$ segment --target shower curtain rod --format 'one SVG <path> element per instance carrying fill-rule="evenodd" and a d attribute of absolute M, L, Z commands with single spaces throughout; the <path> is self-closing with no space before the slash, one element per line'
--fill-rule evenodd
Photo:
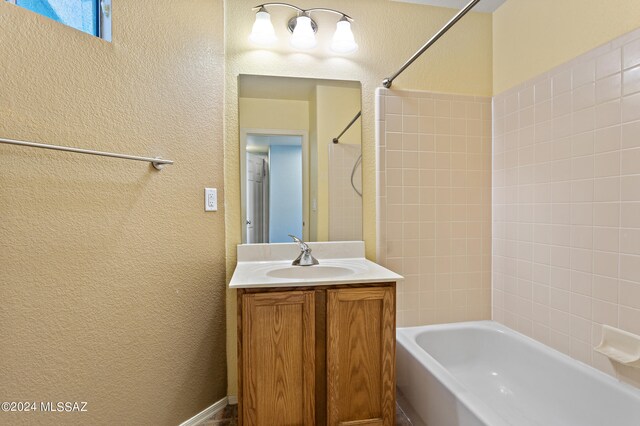
<path fill-rule="evenodd" d="M 162 169 L 164 165 L 170 165 L 174 163 L 174 161 L 157 158 L 145 157 L 99 151 L 61 146 L 30 142 L 8 139 L 0 138 L 0 143 L 22 146 L 69 152 L 85 154 L 115 158 L 139 161 L 143 161 L 151 163 L 155 169 L 160 170 Z"/>
<path fill-rule="evenodd" d="M 481 0 L 472 0 L 462 9 L 443 27 L 426 43 L 407 61 L 402 66 L 397 72 L 390 77 L 384 79 L 382 84 L 385 88 L 389 88 L 392 86 L 393 80 L 397 77 L 419 57 L 432 45 L 454 25 L 470 10 Z"/>
<path fill-rule="evenodd" d="M 361 111 L 360 110 L 345 128 L 337 137 L 333 139 L 333 143 L 336 144 L 339 142 L 340 137 L 347 131 L 348 131 L 355 122 L 361 115 Z"/>

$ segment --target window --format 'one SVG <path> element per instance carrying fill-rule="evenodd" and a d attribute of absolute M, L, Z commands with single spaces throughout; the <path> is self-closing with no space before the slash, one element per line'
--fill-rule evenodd
<path fill-rule="evenodd" d="M 8 2 L 40 14 L 61 23 L 77 29 L 84 32 L 110 41 L 111 37 L 111 0 L 6 0 Z"/>

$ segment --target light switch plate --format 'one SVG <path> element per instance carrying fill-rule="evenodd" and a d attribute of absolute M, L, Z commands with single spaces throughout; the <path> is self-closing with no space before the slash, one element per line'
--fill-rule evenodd
<path fill-rule="evenodd" d="M 205 188 L 205 211 L 217 211 L 217 189 L 215 188 Z"/>

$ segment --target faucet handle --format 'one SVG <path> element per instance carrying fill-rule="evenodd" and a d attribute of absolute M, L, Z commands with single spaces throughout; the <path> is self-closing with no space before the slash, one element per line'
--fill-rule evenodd
<path fill-rule="evenodd" d="M 299 255 L 292 263 L 293 266 L 310 266 L 319 264 L 318 260 L 314 258 L 311 254 L 311 249 L 305 242 L 293 235 L 289 234 L 289 235 L 295 242 L 299 244 L 301 251 Z"/>
<path fill-rule="evenodd" d="M 307 244 L 303 241 L 297 237 L 291 234 L 288 234 L 288 236 L 292 238 L 294 242 L 298 243 L 300 247 L 301 250 L 306 252 L 310 252 L 311 250 Z"/>

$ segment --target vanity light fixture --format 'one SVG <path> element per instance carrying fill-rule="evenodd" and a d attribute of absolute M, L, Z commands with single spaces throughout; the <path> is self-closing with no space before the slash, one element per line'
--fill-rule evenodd
<path fill-rule="evenodd" d="M 319 8 L 303 9 L 287 3 L 265 3 L 255 7 L 256 13 L 256 19 L 249 38 L 254 44 L 267 45 L 275 42 L 276 36 L 269 14 L 266 7 L 272 7 L 279 6 L 291 8 L 297 11 L 297 15 L 291 18 L 287 23 L 287 27 L 292 34 L 290 44 L 297 49 L 311 49 L 317 46 L 316 33 L 319 25 L 309 16 L 313 12 L 327 12 L 337 14 L 341 16 L 337 23 L 337 27 L 332 39 L 331 50 L 337 53 L 343 54 L 355 52 L 358 48 L 351 29 L 352 18 L 342 12 L 333 9 Z"/>

